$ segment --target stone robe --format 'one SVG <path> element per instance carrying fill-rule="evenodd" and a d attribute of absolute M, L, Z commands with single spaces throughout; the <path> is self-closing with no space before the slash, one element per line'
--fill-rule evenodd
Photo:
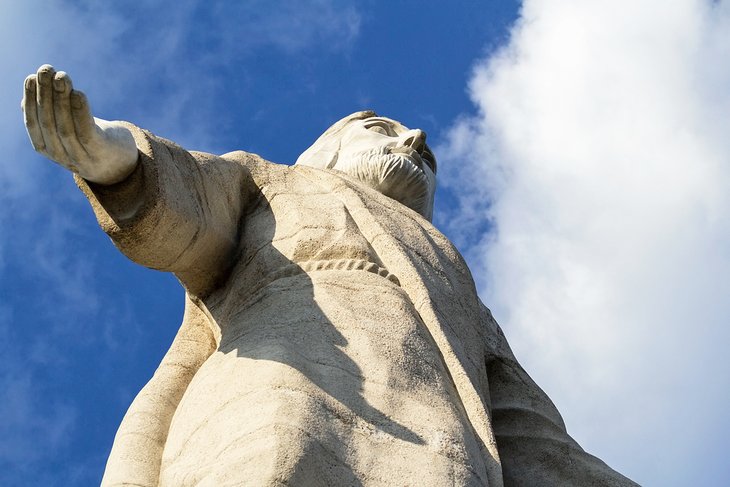
<path fill-rule="evenodd" d="M 179 332 L 157 371 L 132 404 L 116 436 L 102 485 L 178 486 L 359 485 L 477 486 L 522 485 L 634 485 L 571 440 L 554 405 L 517 363 L 497 323 L 478 298 L 470 272 L 454 246 L 421 215 L 335 171 L 274 164 L 242 151 L 219 156 L 188 151 L 130 125 L 141 153 L 138 167 L 128 179 L 112 186 L 93 185 L 77 178 L 103 228 L 122 252 L 141 265 L 174 273 L 186 289 L 186 312 Z"/>

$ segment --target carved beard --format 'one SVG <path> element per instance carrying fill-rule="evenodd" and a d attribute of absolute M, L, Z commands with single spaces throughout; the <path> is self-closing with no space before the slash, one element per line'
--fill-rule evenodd
<path fill-rule="evenodd" d="M 380 147 L 353 155 L 348 161 L 338 160 L 335 168 L 359 180 L 368 186 L 401 203 L 426 217 L 430 219 L 431 205 L 431 190 L 435 184 L 435 178 L 431 172 L 427 174 L 413 163 L 404 153 L 391 153 L 388 147 Z"/>

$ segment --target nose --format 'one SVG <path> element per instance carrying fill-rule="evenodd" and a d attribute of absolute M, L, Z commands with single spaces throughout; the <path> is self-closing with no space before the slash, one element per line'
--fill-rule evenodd
<path fill-rule="evenodd" d="M 425 148 L 426 140 L 426 133 L 419 129 L 412 129 L 404 133 L 401 137 L 401 145 L 409 147 L 421 154 Z"/>

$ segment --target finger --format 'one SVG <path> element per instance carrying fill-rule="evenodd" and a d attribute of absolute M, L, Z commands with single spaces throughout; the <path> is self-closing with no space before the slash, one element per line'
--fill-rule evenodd
<path fill-rule="evenodd" d="M 53 81 L 54 95 L 53 103 L 54 105 L 54 114 L 58 135 L 63 146 L 70 159 L 74 163 L 83 162 L 88 159 L 88 155 L 86 151 L 79 141 L 76 132 L 73 121 L 70 97 L 72 89 L 72 83 L 70 78 L 65 72 L 61 71 L 56 73 Z"/>
<path fill-rule="evenodd" d="M 39 122 L 46 148 L 46 154 L 52 159 L 59 162 L 65 162 L 67 157 L 58 135 L 55 120 L 53 101 L 53 79 L 55 72 L 52 66 L 46 64 L 40 67 L 37 73 L 37 93 L 38 115 Z"/>
<path fill-rule="evenodd" d="M 70 100 L 73 120 L 76 133 L 81 144 L 85 146 L 91 142 L 96 132 L 96 127 L 86 96 L 81 92 L 76 90 L 72 90 L 70 96 Z"/>
<path fill-rule="evenodd" d="M 30 139 L 33 146 L 36 151 L 41 152 L 45 151 L 45 144 L 38 120 L 36 97 L 36 75 L 29 75 L 24 82 L 24 94 L 22 102 L 22 106 L 24 117 L 24 122 Z"/>

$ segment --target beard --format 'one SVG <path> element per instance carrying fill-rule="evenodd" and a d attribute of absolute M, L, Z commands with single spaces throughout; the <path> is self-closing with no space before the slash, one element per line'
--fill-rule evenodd
<path fill-rule="evenodd" d="M 414 210 L 429 219 L 431 218 L 433 189 L 435 189 L 435 177 L 431 171 L 425 171 L 418 167 L 403 153 L 393 153 L 385 146 L 354 154 L 347 160 L 338 159 L 335 168 L 356 179 L 368 186 Z"/>

